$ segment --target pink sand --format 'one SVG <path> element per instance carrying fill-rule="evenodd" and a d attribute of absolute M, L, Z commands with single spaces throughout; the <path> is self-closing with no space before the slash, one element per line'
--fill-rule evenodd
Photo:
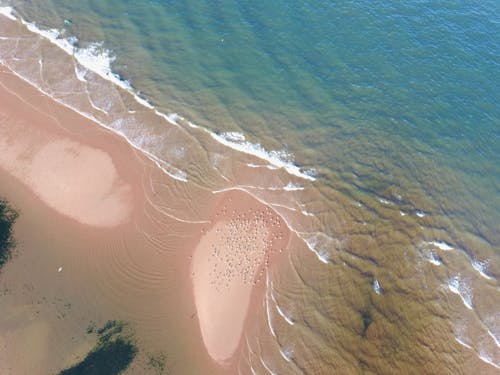
<path fill-rule="evenodd" d="M 284 249 L 287 245 L 289 232 L 281 218 L 272 210 L 242 191 L 235 190 L 224 194 L 212 221 L 212 225 L 203 235 L 195 249 L 192 264 L 192 273 L 195 301 L 202 337 L 207 350 L 211 357 L 218 362 L 223 362 L 231 358 L 237 349 L 243 332 L 254 288 L 263 276 L 272 255 Z"/>
<path fill-rule="evenodd" d="M 33 111 L 29 104 L 17 103 L 9 94 L 9 89 L 4 86 L 0 93 L 1 108 L 9 108 L 2 113 L 19 114 L 15 118 L 7 117 L 0 118 L 0 167 L 18 179 L 30 189 L 51 208 L 81 223 L 94 226 L 110 227 L 123 223 L 129 218 L 132 207 L 132 194 L 130 186 L 121 179 L 109 154 L 104 150 L 83 144 L 57 131 L 48 131 L 43 127 L 53 119 L 40 113 Z"/>

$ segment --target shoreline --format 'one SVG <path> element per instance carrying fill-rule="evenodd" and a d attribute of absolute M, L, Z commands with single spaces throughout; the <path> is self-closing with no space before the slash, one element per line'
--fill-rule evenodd
<path fill-rule="evenodd" d="M 252 309 L 251 301 L 263 296 L 264 273 L 268 272 L 269 267 L 281 253 L 286 252 L 290 238 L 290 231 L 281 217 L 273 210 L 241 191 L 237 190 L 221 193 L 210 223 L 202 228 L 203 234 L 194 250 L 191 273 L 193 283 L 195 300 L 203 339 L 209 353 L 214 360 L 221 363 L 230 359 L 240 344 L 249 309 Z"/>
<path fill-rule="evenodd" d="M 201 360 L 194 365 L 186 361 L 180 368 L 211 368 L 219 374 L 232 373 L 238 364 L 243 341 L 243 332 L 255 326 L 262 311 L 261 303 L 264 293 L 264 282 L 256 280 L 257 271 L 266 268 L 271 257 L 264 248 L 259 248 L 251 272 L 240 267 L 239 273 L 247 272 L 244 287 L 237 286 L 234 293 L 219 298 L 221 310 L 216 314 L 220 321 L 214 326 L 208 323 L 214 315 L 196 314 L 198 323 L 193 325 L 193 311 L 209 311 L 214 308 L 210 301 L 215 295 L 213 290 L 200 288 L 200 283 L 189 276 L 192 269 L 202 272 L 193 262 L 205 235 L 226 219 L 240 220 L 230 215 L 223 219 L 219 212 L 222 203 L 229 199 L 237 201 L 235 208 L 252 210 L 258 208 L 273 215 L 273 224 L 286 228 L 286 224 L 276 212 L 243 190 L 233 189 L 217 193 L 193 187 L 200 195 L 198 207 L 179 206 L 176 190 L 186 188 L 185 184 L 167 176 L 150 160 L 142 155 L 120 136 L 93 124 L 86 118 L 54 101 L 23 81 L 4 67 L 0 65 L 0 113 L 4 114 L 0 120 L 0 133 L 6 142 L 0 155 L 1 175 L 11 176 L 13 186 L 21 184 L 24 188 L 9 192 L 23 213 L 19 226 L 23 228 L 27 219 L 34 223 L 49 217 L 53 218 L 36 230 L 43 236 L 45 232 L 57 235 L 45 245 L 52 247 L 51 254 L 62 259 L 39 272 L 32 270 L 31 278 L 42 278 L 39 284 L 41 290 L 48 291 L 55 279 L 43 274 L 49 272 L 63 276 L 75 271 L 73 283 L 89 283 L 92 275 L 104 281 L 110 274 L 120 275 L 127 283 L 133 281 L 120 269 L 111 269 L 104 273 L 92 269 L 95 256 L 104 269 L 129 258 L 132 254 L 123 253 L 127 248 L 119 249 L 119 257 L 93 252 L 92 258 L 87 255 L 86 245 L 93 247 L 93 238 L 101 242 L 113 241 L 122 236 L 132 236 L 130 244 L 135 243 L 134 258 L 138 266 L 155 268 L 152 275 L 162 271 L 167 279 L 177 279 L 171 286 L 165 284 L 169 291 L 166 295 L 178 295 L 183 302 L 178 306 L 160 308 L 180 317 L 164 323 L 168 326 L 177 326 L 175 337 L 188 335 L 181 340 L 185 351 L 199 353 Z M 149 312 L 121 290 L 113 288 L 100 292 L 124 295 L 124 300 L 114 299 L 103 300 L 88 312 L 89 316 L 102 316 L 103 321 L 110 318 L 106 314 L 118 314 L 117 319 L 126 320 L 130 308 L 137 314 L 132 322 Z M 12 350 L 25 344 L 23 337 L 42 334 L 51 338 L 52 317 L 46 316 L 36 326 L 18 327 L 21 331 L 29 329 L 34 331 L 13 337 Z M 179 227 L 180 239 L 170 243 L 165 250 L 147 241 L 150 236 L 162 236 L 171 225 Z M 53 257 L 32 251 L 30 237 L 23 237 L 22 257 Z M 64 287 L 65 293 L 75 306 L 83 302 L 75 289 L 69 285 Z M 14 261 L 6 280 L 15 280 L 19 261 Z M 277 240 L 283 248 L 289 243 L 288 233 Z M 231 328 L 221 332 L 220 322 L 226 323 L 234 318 Z M 233 333 L 226 348 L 227 336 L 215 337 L 216 332 Z M 91 298 L 97 287 L 89 284 L 86 299 Z M 242 306 L 241 314 L 230 314 L 231 306 Z M 266 230 L 261 239 L 270 241 L 273 230 Z M 138 331 L 139 338 L 148 342 L 148 335 Z M 148 296 L 141 296 L 146 306 L 152 302 Z M 141 282 L 148 282 L 147 268 L 143 268 L 145 273 Z M 171 264 L 164 269 L 160 266 L 167 258 Z M 86 239 L 74 244 L 71 238 L 79 238 Z M 104 211 L 95 216 L 95 210 L 104 207 Z M 238 237 L 242 230 L 227 234 Z M 72 364 L 66 358 L 63 368 Z M 80 263 L 84 264 L 81 270 L 74 267 Z M 225 264 L 222 269 L 230 270 L 230 264 Z M 232 256 L 226 245 L 226 256 Z M 28 229 L 21 229 L 20 233 L 29 233 Z M 35 366 L 27 359 L 26 366 Z M 172 212 L 166 216 L 165 208 Z M 47 173 L 39 174 L 47 167 Z M 72 233 L 68 239 L 64 233 Z M 139 290 L 132 295 L 143 294 Z M 19 277 L 28 277 L 22 272 Z M 9 352 L 14 358 L 16 352 Z"/>
<path fill-rule="evenodd" d="M 190 365 L 194 354 L 216 374 L 222 372 L 207 350 L 201 326 L 210 327 L 210 319 L 199 325 L 191 275 L 193 255 L 201 242 L 209 242 L 201 229 L 227 229 L 227 224 L 214 219 L 219 190 L 231 194 L 234 185 L 260 202 L 267 202 L 305 240 L 294 243 L 284 268 L 270 274 L 269 289 L 261 283 L 252 289 L 244 335 L 247 346 L 237 360 L 244 370 L 249 365 L 258 372 L 288 373 L 294 365 L 306 367 L 324 353 L 323 365 L 365 366 L 375 372 L 407 371 L 411 367 L 445 374 L 444 367 L 457 372 L 462 365 L 489 371 L 484 358 L 498 364 L 498 335 L 494 328 L 497 265 L 490 243 L 482 241 L 496 234 L 486 232 L 477 237 L 457 232 L 446 215 L 410 181 L 385 187 L 377 175 L 390 165 L 356 148 L 364 143 L 357 133 L 345 141 L 345 151 L 359 154 L 357 167 L 343 163 L 343 152 L 332 152 L 333 169 L 327 164 L 319 181 L 314 184 L 262 159 L 223 145 L 226 139 L 243 148 L 259 151 L 259 144 L 249 144 L 240 133 L 221 133 L 224 139 L 214 141 L 214 134 L 174 114 L 163 115 L 143 103 L 131 92 L 78 65 L 73 57 L 17 22 L 4 18 L 0 24 L 2 59 L 23 77 L 20 86 L 33 86 L 27 99 L 54 118 L 64 113 L 70 121 L 52 127 L 49 136 L 16 128 L 11 135 L 19 149 L 10 152 L 0 140 L 4 154 L 27 156 L 15 169 L 47 204 L 0 169 L 3 183 L 23 208 L 24 214 L 17 225 L 22 235 L 21 256 L 8 265 L 5 279 L 12 285 L 35 285 L 35 291 L 16 291 L 2 302 L 15 317 L 13 306 L 30 313 L 23 318 L 38 316 L 28 297 L 37 304 L 49 295 L 56 307 L 59 298 L 102 321 L 113 318 L 135 322 L 141 343 L 149 350 L 164 350 L 180 363 L 177 373 L 189 373 L 197 364 Z M 73 346 L 51 331 L 80 334 L 60 321 L 51 321 L 51 314 L 64 318 L 60 304 L 56 309 L 42 302 L 43 319 L 31 328 L 49 341 L 59 353 Z M 67 187 L 79 178 L 79 169 L 87 170 L 80 192 L 67 195 Z M 32 168 L 35 153 L 41 166 L 50 165 L 51 178 L 36 173 L 40 168 Z M 232 350 L 221 347 L 214 351 L 229 374 L 223 359 Z M 109 202 L 99 216 L 89 208 L 102 201 Z M 78 207 L 72 203 L 76 194 L 87 193 L 93 188 Z M 401 344 L 400 352 L 389 352 L 395 339 Z M 0 318 L 1 332 L 13 327 Z M 50 184 L 64 176 L 66 187 Z M 426 354 L 429 347 L 443 355 Z M 380 148 L 390 148 L 390 143 L 380 142 Z M 375 182 L 375 189 L 361 189 Z M 493 230 L 478 221 L 479 228 Z M 37 147 L 26 146 L 31 138 Z M 405 319 L 392 320 L 395 313 Z M 87 166 L 98 164 L 97 172 Z M 345 345 L 334 344 L 339 337 Z M 399 364 L 397 369 L 383 364 Z M 253 337 L 248 331 L 260 332 Z M 11 338 L 20 341 L 21 334 Z"/>
<path fill-rule="evenodd" d="M 303 170 L 290 159 L 285 150 L 266 150 L 260 144 L 248 142 L 243 134 L 236 132 L 229 132 L 217 133 L 205 127 L 193 123 L 177 113 L 166 114 L 161 112 L 145 98 L 141 97 L 139 92 L 126 80 L 112 70 L 111 65 L 114 58 L 112 52 L 106 49 L 94 56 L 93 50 L 99 43 L 91 43 L 88 47 L 90 51 L 80 50 L 76 45 L 77 39 L 62 37 L 64 33 L 57 29 L 47 30 L 40 29 L 36 25 L 16 16 L 11 7 L 3 7 L 0 16 L 4 16 L 11 21 L 19 22 L 32 33 L 49 42 L 67 55 L 74 59 L 76 79 L 86 83 L 85 72 L 82 77 L 78 67 L 86 69 L 132 96 L 135 102 L 143 108 L 154 111 L 155 115 L 165 120 L 172 126 L 182 127 L 184 125 L 194 129 L 200 130 L 218 143 L 232 150 L 264 161 L 268 163 L 267 168 L 282 169 L 291 176 L 311 182 L 316 180 L 316 171 L 312 169 Z M 154 161 L 164 172 L 175 178 L 185 182 L 187 176 L 183 170 L 165 168 L 161 165 L 166 163 L 157 156 L 135 144 L 125 137 L 132 146 L 141 151 Z M 87 113 L 67 105 L 67 103 L 60 102 L 64 105 L 106 128 L 115 131 L 95 118 L 88 117 Z M 18 75 L 21 79 L 26 81 L 41 90 L 42 89 L 25 77 Z M 92 105 L 98 112 L 103 110 Z M 102 59 L 107 60 L 103 65 Z"/>

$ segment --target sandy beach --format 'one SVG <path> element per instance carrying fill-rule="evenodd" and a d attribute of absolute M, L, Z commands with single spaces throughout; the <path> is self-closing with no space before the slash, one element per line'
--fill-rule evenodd
<path fill-rule="evenodd" d="M 118 136 L 50 99 L 2 67 L 0 71 L 0 170 L 2 178 L 2 194 L 22 213 L 16 226 L 17 254 L 2 273 L 2 284 L 10 290 L 1 298 L 5 319 L 0 319 L 0 343 L 5 349 L 1 359 L 12 374 L 30 373 L 41 368 L 44 373 L 54 373 L 82 358 L 91 347 L 93 339 L 84 333 L 91 322 L 104 322 L 110 319 L 122 320 L 132 325 L 140 348 L 140 354 L 127 373 L 143 373 L 152 354 L 166 352 L 175 359 L 174 369 L 182 373 L 233 374 L 240 360 L 244 331 L 258 324 L 262 311 L 266 271 L 287 249 L 290 233 L 281 217 L 273 210 L 242 190 L 229 190 L 217 193 L 187 185 L 169 177 L 152 162 Z M 26 357 L 23 349 L 29 344 L 32 355 Z M 22 288 L 16 285 L 30 285 L 28 293 Z"/>

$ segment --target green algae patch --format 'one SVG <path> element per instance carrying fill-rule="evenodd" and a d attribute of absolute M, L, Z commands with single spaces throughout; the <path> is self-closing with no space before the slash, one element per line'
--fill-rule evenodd
<path fill-rule="evenodd" d="M 4 266 L 7 261 L 11 258 L 12 254 L 12 250 L 15 246 L 15 241 L 13 237 L 13 226 L 19 214 L 13 209 L 10 206 L 6 200 L 0 199 L 0 269 Z"/>
<path fill-rule="evenodd" d="M 164 354 L 160 353 L 160 354 L 153 356 L 150 357 L 148 363 L 148 370 L 156 375 L 167 375 L 171 374 L 169 369 L 166 365 L 166 357 Z"/>
<path fill-rule="evenodd" d="M 131 337 L 123 334 L 124 324 L 116 321 L 108 321 L 105 326 L 97 330 L 99 338 L 98 342 L 95 346 L 80 363 L 60 372 L 59 375 L 116 375 L 122 373 L 130 364 L 134 359 L 137 353 L 137 349 Z"/>

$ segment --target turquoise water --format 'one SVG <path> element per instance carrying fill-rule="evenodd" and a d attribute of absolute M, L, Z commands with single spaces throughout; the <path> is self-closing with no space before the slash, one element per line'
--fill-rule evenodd
<path fill-rule="evenodd" d="M 488 298 L 498 302 L 500 219 L 500 2 L 420 1 L 397 2 L 375 1 L 148 1 L 62 1 L 40 0 L 36 2 L 10 1 L 20 15 L 42 28 L 65 29 L 64 37 L 77 36 L 80 48 L 99 42 L 116 57 L 111 67 L 163 113 L 174 112 L 215 132 L 235 131 L 243 133 L 249 141 L 270 150 L 285 150 L 299 167 L 315 170 L 315 187 L 325 201 L 304 202 L 318 218 L 317 228 L 329 236 L 346 238 L 353 254 L 375 258 L 389 280 L 404 279 L 392 257 L 385 258 L 384 249 L 411 244 L 418 254 L 421 241 L 444 241 L 460 251 L 460 258 L 444 260 L 454 270 L 435 278 L 464 299 L 465 292 L 453 282 L 458 271 L 460 281 L 476 273 L 470 264 L 476 264 L 490 279 L 472 282 L 474 292 L 484 290 Z M 476 300 L 477 316 L 493 336 L 500 337 L 498 313 Z M 355 225 L 364 221 L 374 225 L 365 232 L 375 239 L 376 246 L 367 241 L 358 244 L 353 238 L 361 232 Z M 498 345 L 476 344 L 476 352 L 487 351 L 491 362 L 499 363 Z M 360 214 L 347 208 L 357 203 L 367 209 Z M 417 269 L 416 264 L 404 264 L 409 270 Z M 336 257 L 333 249 L 327 249 L 332 259 Z M 388 207 L 395 212 L 395 216 L 384 211 Z M 73 20 L 70 25 L 63 24 L 66 18 Z M 359 294 L 368 298 L 366 290 Z"/>
<path fill-rule="evenodd" d="M 264 2 L 150 1 L 40 1 L 28 6 L 19 1 L 19 8 L 28 18 L 39 21 L 40 26 L 64 28 L 63 18 L 71 18 L 74 23 L 67 28 L 67 35 L 77 35 L 81 41 L 101 41 L 117 55 L 113 68 L 128 80 L 155 104 L 166 111 L 179 113 L 214 130 L 238 130 L 269 149 L 288 148 L 298 163 L 320 170 L 355 169 L 363 159 L 384 159 L 384 169 L 370 168 L 368 179 L 391 184 L 396 182 L 380 174 L 403 174 L 402 179 L 412 179 L 433 195 L 447 194 L 450 184 L 447 177 L 441 178 L 438 171 L 445 170 L 458 178 L 453 187 L 466 194 L 473 203 L 468 214 L 476 217 L 478 208 L 492 221 L 498 218 L 499 134 L 500 102 L 498 66 L 500 56 L 498 2 L 464 3 L 444 1 L 437 4 L 420 1 L 397 4 L 385 2 L 363 2 L 349 3 L 325 1 L 310 3 L 283 1 Z M 435 168 L 437 181 L 431 185 L 419 171 L 423 168 Z M 354 137 L 363 150 L 356 150 L 350 145 Z M 416 164 L 412 154 L 419 154 L 420 162 Z M 378 145 L 390 141 L 386 148 Z"/>

